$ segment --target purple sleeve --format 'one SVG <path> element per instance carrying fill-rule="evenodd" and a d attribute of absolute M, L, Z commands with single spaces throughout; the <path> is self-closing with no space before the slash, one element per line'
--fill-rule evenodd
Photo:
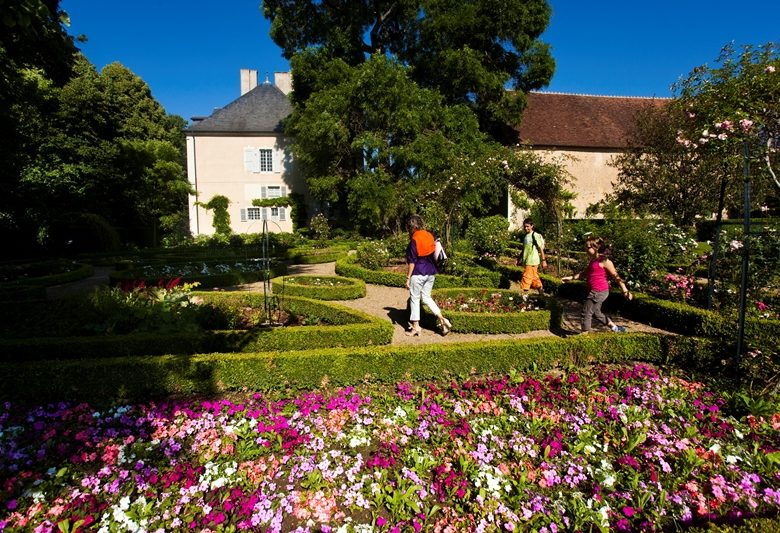
<path fill-rule="evenodd" d="M 406 260 L 407 264 L 416 263 L 418 258 L 415 240 L 411 239 L 407 248 L 406 253 Z"/>

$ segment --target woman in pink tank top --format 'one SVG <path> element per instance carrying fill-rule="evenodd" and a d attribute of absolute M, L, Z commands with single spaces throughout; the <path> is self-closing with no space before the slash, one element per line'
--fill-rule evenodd
<path fill-rule="evenodd" d="M 586 242 L 586 249 L 589 261 L 588 265 L 582 272 L 572 276 L 566 276 L 560 279 L 565 282 L 574 279 L 586 279 L 588 288 L 588 295 L 583 306 L 581 329 L 583 333 L 588 333 L 591 329 L 592 321 L 594 317 L 615 332 L 624 332 L 625 328 L 617 325 L 602 312 L 602 306 L 609 294 L 609 278 L 614 279 L 619 285 L 625 298 L 629 300 L 633 298 L 625 283 L 618 274 L 612 261 L 606 257 L 607 247 L 603 239 L 599 238 L 588 238 Z"/>

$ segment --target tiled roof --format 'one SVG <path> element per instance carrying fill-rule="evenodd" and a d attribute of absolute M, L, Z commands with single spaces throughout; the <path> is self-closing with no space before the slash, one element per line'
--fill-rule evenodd
<path fill-rule="evenodd" d="M 628 147 L 634 126 L 635 115 L 643 106 L 664 106 L 670 100 L 661 98 L 619 97 L 556 93 L 532 92 L 527 95 L 528 102 L 520 127 L 516 129 L 518 136 L 518 142 L 538 147 L 559 148 L 596 148 L 623 149 Z"/>
<path fill-rule="evenodd" d="M 275 86 L 269 83 L 262 83 L 226 106 L 217 110 L 207 118 L 193 123 L 186 131 L 191 135 L 209 135 L 255 133 L 282 133 L 281 121 L 292 113 L 292 106 L 287 96 Z"/>

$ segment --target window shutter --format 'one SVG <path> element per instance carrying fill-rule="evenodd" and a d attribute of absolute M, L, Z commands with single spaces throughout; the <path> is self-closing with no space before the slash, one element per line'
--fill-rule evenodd
<path fill-rule="evenodd" d="M 265 186 L 261 186 L 261 199 L 266 199 L 267 197 L 267 187 Z"/>
<path fill-rule="evenodd" d="M 260 172 L 260 155 L 259 151 L 255 148 L 250 147 L 246 147 L 244 150 L 244 163 L 245 171 L 252 172 Z"/>
<path fill-rule="evenodd" d="M 247 220 L 247 213 L 245 208 L 241 208 L 240 211 L 240 218 L 242 222 L 246 222 Z"/>
<path fill-rule="evenodd" d="M 262 216 L 262 220 L 268 220 L 268 211 L 266 207 L 263 207 L 261 210 Z"/>
<path fill-rule="evenodd" d="M 279 220 L 282 221 L 286 221 L 286 208 L 284 207 L 280 207 L 279 210 Z"/>
<path fill-rule="evenodd" d="M 281 197 L 286 197 L 287 195 L 287 187 L 283 185 L 281 187 Z"/>
<path fill-rule="evenodd" d="M 273 149 L 273 172 L 278 173 L 282 172 L 281 155 L 281 151 L 277 149 Z"/>

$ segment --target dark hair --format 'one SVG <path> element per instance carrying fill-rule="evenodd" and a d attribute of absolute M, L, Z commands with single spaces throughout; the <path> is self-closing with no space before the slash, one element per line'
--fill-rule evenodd
<path fill-rule="evenodd" d="M 612 252 L 607 242 L 603 238 L 599 237 L 588 237 L 586 240 L 586 246 L 596 248 L 599 254 L 608 255 Z"/>
<path fill-rule="evenodd" d="M 523 225 L 530 224 L 528 225 L 534 226 L 533 220 L 531 218 L 527 218 L 523 221 Z"/>
<path fill-rule="evenodd" d="M 407 222 L 407 230 L 410 234 L 416 231 L 421 230 L 425 228 L 425 224 L 421 216 L 417 215 L 411 215 Z"/>

